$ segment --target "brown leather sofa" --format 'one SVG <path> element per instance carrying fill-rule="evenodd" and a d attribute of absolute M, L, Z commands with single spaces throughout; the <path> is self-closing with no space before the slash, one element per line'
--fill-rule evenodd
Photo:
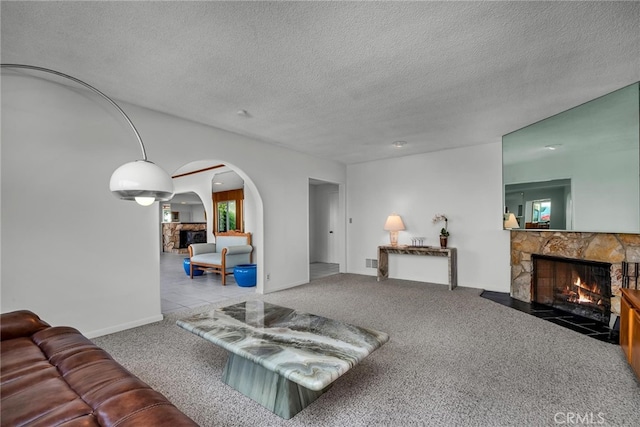
<path fill-rule="evenodd" d="M 112 359 L 108 353 L 95 345 L 74 328 L 66 327 L 52 327 L 30 311 L 17 311 L 0 315 L 1 342 L 0 347 L 0 395 L 1 399 L 0 420 L 2 426 L 63 426 L 67 427 L 104 426 L 140 426 L 166 427 L 197 426 L 193 421 L 181 412 L 161 394 L 151 388 Z"/>

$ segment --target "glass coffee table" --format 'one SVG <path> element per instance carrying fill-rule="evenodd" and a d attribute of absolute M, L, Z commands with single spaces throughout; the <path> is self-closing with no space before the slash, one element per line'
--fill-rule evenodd
<path fill-rule="evenodd" d="M 289 419 L 314 401 L 330 387 L 334 381 L 390 339 L 386 333 L 356 326 L 319 316 L 305 313 L 261 301 L 254 300 L 236 304 L 176 321 L 179 326 L 227 350 L 229 355 L 222 377 L 223 382 L 229 385 L 285 419 Z"/>

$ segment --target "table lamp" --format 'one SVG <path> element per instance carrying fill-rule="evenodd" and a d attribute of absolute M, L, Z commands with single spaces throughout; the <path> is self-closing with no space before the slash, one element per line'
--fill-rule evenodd
<path fill-rule="evenodd" d="M 391 246 L 397 246 L 398 240 L 398 231 L 405 230 L 405 226 L 400 216 L 396 213 L 392 213 L 387 219 L 384 226 L 384 230 L 390 231 L 390 240 Z"/>
<path fill-rule="evenodd" d="M 507 229 L 520 228 L 519 224 L 514 214 L 515 213 L 507 213 L 509 214 L 505 214 L 506 219 L 504 221 L 504 228 Z"/>

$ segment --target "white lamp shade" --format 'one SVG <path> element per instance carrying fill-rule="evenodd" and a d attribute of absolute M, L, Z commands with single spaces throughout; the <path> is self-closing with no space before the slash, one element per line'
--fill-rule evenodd
<path fill-rule="evenodd" d="M 127 163 L 114 170 L 110 180 L 110 191 L 117 197 L 124 200 L 135 200 L 139 203 L 148 205 L 149 198 L 153 198 L 154 201 L 164 201 L 169 200 L 173 197 L 174 191 L 173 181 L 169 175 L 163 170 L 152 162 L 141 160 Z"/>
<path fill-rule="evenodd" d="M 405 230 L 405 227 L 403 222 L 401 218 L 398 214 L 392 213 L 393 214 L 389 215 L 386 221 L 384 226 L 384 230 L 391 231 L 398 231 Z"/>
<path fill-rule="evenodd" d="M 504 228 L 507 229 L 519 228 L 520 227 L 518 222 L 514 214 L 513 213 L 509 213 L 507 218 L 504 222 Z"/>

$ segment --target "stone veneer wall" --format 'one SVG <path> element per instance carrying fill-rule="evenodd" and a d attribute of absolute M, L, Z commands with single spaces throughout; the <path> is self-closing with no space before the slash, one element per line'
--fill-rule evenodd
<path fill-rule="evenodd" d="M 162 223 L 163 248 L 163 252 L 183 254 L 188 254 L 188 248 L 179 248 L 180 244 L 180 230 L 189 230 L 193 231 L 206 230 L 206 223 Z"/>
<path fill-rule="evenodd" d="M 640 234 L 604 233 L 571 232 L 561 231 L 515 231 L 511 230 L 511 296 L 522 301 L 531 302 L 532 292 L 532 254 L 539 254 L 584 260 L 607 262 L 612 264 L 611 271 L 612 301 L 611 300 L 612 313 L 619 314 L 619 306 L 620 288 L 622 284 L 622 262 L 640 262 Z"/>

